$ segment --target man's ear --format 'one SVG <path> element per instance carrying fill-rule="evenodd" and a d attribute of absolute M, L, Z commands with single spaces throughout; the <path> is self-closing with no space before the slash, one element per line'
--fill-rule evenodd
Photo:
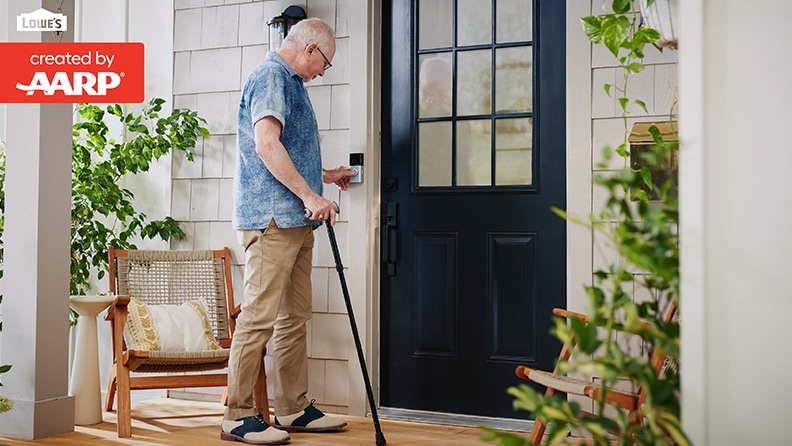
<path fill-rule="evenodd" d="M 317 50 L 319 44 L 315 43 L 309 43 L 304 49 L 304 54 L 307 59 L 313 52 Z"/>

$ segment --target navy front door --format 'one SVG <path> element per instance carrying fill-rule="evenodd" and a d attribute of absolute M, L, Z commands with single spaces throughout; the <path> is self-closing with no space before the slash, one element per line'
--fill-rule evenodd
<path fill-rule="evenodd" d="M 553 0 L 388 0 L 384 6 L 382 206 L 382 259 L 381 278 L 383 342 L 381 404 L 387 407 L 477 415 L 522 418 L 530 414 L 514 412 L 506 388 L 518 382 L 513 370 L 518 363 L 550 370 L 561 345 L 549 334 L 552 308 L 566 305 L 566 222 L 551 212 L 551 207 L 565 208 L 565 1 Z"/>

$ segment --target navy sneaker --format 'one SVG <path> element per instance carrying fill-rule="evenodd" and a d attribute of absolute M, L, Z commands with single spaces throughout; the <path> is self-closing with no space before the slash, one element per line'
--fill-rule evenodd
<path fill-rule="evenodd" d="M 271 427 L 263 418 L 261 414 L 257 415 L 251 416 L 232 421 L 233 420 L 223 420 L 221 431 L 221 440 L 236 441 L 250 444 L 265 445 L 274 445 L 286 443 L 290 440 L 288 433 Z"/>
<path fill-rule="evenodd" d="M 344 419 L 326 415 L 313 405 L 314 400 L 311 400 L 309 406 L 304 410 L 294 414 L 275 418 L 275 427 L 288 432 L 330 432 L 340 430 L 347 425 Z"/>

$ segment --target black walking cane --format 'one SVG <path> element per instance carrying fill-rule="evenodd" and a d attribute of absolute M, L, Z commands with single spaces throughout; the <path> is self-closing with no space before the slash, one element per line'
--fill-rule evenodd
<path fill-rule="evenodd" d="M 377 446 L 381 446 L 386 444 L 386 440 L 380 426 L 372 390 L 359 335 L 352 308 L 349 292 L 343 271 L 343 267 L 333 228 L 329 220 L 329 215 L 327 219 L 324 223 L 326 227 L 332 250 L 343 293 L 360 365 L 372 414 L 373 421 L 376 433 L 375 437 Z M 338 215 L 339 209 L 337 202 L 332 202 L 333 208 Z M 306 217 L 311 217 L 311 211 L 306 208 L 305 213 Z"/>

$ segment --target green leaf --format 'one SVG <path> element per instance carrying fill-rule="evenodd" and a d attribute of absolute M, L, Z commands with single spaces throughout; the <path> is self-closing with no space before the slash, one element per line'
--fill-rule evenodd
<path fill-rule="evenodd" d="M 631 9 L 632 4 L 632 0 L 613 0 L 612 7 L 613 11 L 617 14 L 623 14 L 629 12 Z"/>
<path fill-rule="evenodd" d="M 637 62 L 633 62 L 626 66 L 627 71 L 631 74 L 637 74 L 644 70 L 644 65 L 641 63 Z"/>
<path fill-rule="evenodd" d="M 622 110 L 622 111 L 626 112 L 627 107 L 629 103 L 629 98 L 623 97 L 622 97 L 618 99 L 618 101 Z"/>
<path fill-rule="evenodd" d="M 602 43 L 602 21 L 601 17 L 597 16 L 588 16 L 581 19 L 585 35 L 593 43 L 598 44 Z"/>
<path fill-rule="evenodd" d="M 602 20 L 601 31 L 602 37 L 602 41 L 614 56 L 618 56 L 619 49 L 622 47 L 627 38 L 630 25 L 629 20 L 623 16 L 605 16 Z"/>
<path fill-rule="evenodd" d="M 592 354 L 603 344 L 598 338 L 596 325 L 589 323 L 584 323 L 576 318 L 572 318 L 570 322 L 578 342 L 578 347 L 584 354 Z"/>

